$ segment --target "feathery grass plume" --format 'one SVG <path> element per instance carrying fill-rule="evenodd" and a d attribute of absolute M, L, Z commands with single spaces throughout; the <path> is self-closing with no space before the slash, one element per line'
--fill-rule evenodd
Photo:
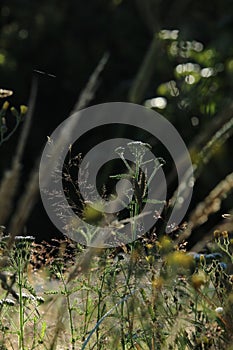
<path fill-rule="evenodd" d="M 80 96 L 77 102 L 73 108 L 70 114 L 71 115 L 76 112 L 77 112 L 81 109 L 86 108 L 90 101 L 94 98 L 98 83 L 98 79 L 100 74 L 103 70 L 108 60 L 109 54 L 105 53 L 91 76 Z M 67 128 L 63 128 L 60 134 L 59 141 L 55 145 L 49 137 L 49 141 L 51 146 L 51 156 L 50 161 L 47 168 L 44 169 L 44 174 L 41 170 L 40 179 L 40 183 L 44 188 L 48 180 L 47 174 L 50 173 L 51 169 L 56 168 L 56 156 L 60 154 L 60 150 L 64 148 L 64 140 L 67 140 L 69 135 L 74 128 L 77 124 L 77 120 L 73 119 L 70 122 Z"/>
<path fill-rule="evenodd" d="M 10 170 L 6 171 L 3 177 L 2 181 L 0 185 L 0 223 L 4 224 L 9 217 L 10 216 L 13 205 L 14 198 L 16 194 L 18 187 L 21 170 L 21 160 L 25 146 L 26 142 L 30 129 L 31 122 L 37 93 L 37 79 L 34 79 L 32 83 L 32 87 L 30 96 L 29 101 L 29 107 L 27 113 L 27 115 L 21 135 L 17 148 L 16 154 L 12 162 L 12 167 Z"/>

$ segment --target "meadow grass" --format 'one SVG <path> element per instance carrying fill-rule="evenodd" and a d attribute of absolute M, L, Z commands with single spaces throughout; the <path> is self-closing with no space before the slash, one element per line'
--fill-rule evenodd
<path fill-rule="evenodd" d="M 219 211 L 222 201 L 231 193 L 233 186 L 232 173 L 220 180 L 214 189 L 192 210 L 186 229 L 178 227 L 179 234 L 174 237 L 152 230 L 130 244 L 122 244 L 116 248 L 87 248 L 67 238 L 38 243 L 32 236 L 18 236 L 23 231 L 38 191 L 38 175 L 36 166 L 30 177 L 24 194 L 16 207 L 13 205 L 19 183 L 22 155 L 29 129 L 36 92 L 35 83 L 29 112 L 11 169 L 4 174 L 0 186 L 0 225 L 5 224 L 12 215 L 8 230 L 0 226 L 0 350 L 66 349 L 128 350 L 132 349 L 141 350 L 232 349 L 233 335 L 233 280 L 232 259 L 233 240 L 231 236 L 233 219 L 233 215 L 226 215 L 223 223 L 217 231 L 213 229 L 205 242 L 208 252 L 201 254 L 203 241 L 198 243 L 198 253 L 186 251 L 188 240 L 193 230 L 207 221 L 210 215 Z M 215 117 L 209 134 L 209 124 L 194 139 L 190 148 L 196 179 L 206 169 L 209 161 L 217 151 L 231 137 L 233 128 L 232 105 Z M 129 217 L 139 215 L 147 194 L 140 168 L 140 155 L 133 170 L 123 157 L 122 159 L 129 171 L 129 176 L 138 191 L 128 209 Z M 154 39 L 130 94 L 130 100 L 134 102 L 141 101 L 147 82 L 145 78 L 150 77 L 157 45 Z M 73 111 L 86 107 L 95 94 L 99 75 L 108 60 L 109 55 L 105 54 L 90 79 Z M 19 112 L 15 109 L 11 110 L 16 119 L 15 129 L 7 134 L 6 114 L 10 104 L 4 102 L 0 113 L 1 131 L 0 145 L 13 134 L 21 121 L 21 116 L 27 111 L 23 105 Z M 96 213 L 80 202 L 79 214 L 83 215 L 86 221 L 95 221 Z M 86 232 L 91 241 L 95 232 Z M 59 153 L 59 147 L 63 146 L 63 139 L 55 151 Z M 116 180 L 123 178 L 123 174 L 114 176 Z M 132 233 L 135 239 L 135 228 L 132 224 Z M 154 167 L 162 166 L 163 160 Z M 166 222 L 165 214 L 160 218 Z"/>
<path fill-rule="evenodd" d="M 6 239 L 1 239 L 1 248 L 8 260 L 7 266 L 1 274 L 2 283 L 0 305 L 1 349 L 213 349 L 226 349 L 230 346 L 233 336 L 233 294 L 232 290 L 233 278 L 227 268 L 232 262 L 232 249 L 233 243 L 227 232 L 215 231 L 213 237 L 215 252 L 208 254 L 188 254 L 182 245 L 176 247 L 168 236 L 158 239 L 146 239 L 121 249 L 102 249 L 98 254 L 90 255 L 91 260 L 86 271 L 81 270 L 70 280 L 75 265 L 76 269 L 85 254 L 88 259 L 89 252 L 81 246 L 75 247 L 73 242 L 66 240 L 60 244 L 36 244 L 31 237 L 17 236 L 13 247 L 7 255 L 5 247 Z"/>

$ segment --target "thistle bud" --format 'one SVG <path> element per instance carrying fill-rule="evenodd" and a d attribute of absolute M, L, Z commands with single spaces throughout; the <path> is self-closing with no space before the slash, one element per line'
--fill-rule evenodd
<path fill-rule="evenodd" d="M 21 105 L 20 107 L 20 111 L 21 115 L 25 115 L 27 113 L 28 107 L 24 105 Z"/>
<path fill-rule="evenodd" d="M 15 107 L 11 107 L 11 109 L 10 109 L 13 116 L 17 118 L 18 118 L 18 112 Z"/>
<path fill-rule="evenodd" d="M 5 112 L 7 110 L 9 106 L 9 102 L 7 101 L 6 100 L 3 104 L 2 108 Z"/>

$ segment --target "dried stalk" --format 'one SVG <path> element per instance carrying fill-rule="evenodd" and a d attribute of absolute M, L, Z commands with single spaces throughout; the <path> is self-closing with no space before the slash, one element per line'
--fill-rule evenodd
<path fill-rule="evenodd" d="M 230 194 L 233 189 L 233 173 L 231 173 L 215 187 L 204 200 L 203 202 L 199 203 L 195 209 L 192 212 L 188 221 L 188 226 L 186 230 L 183 234 L 178 237 L 178 242 L 185 240 L 190 236 L 193 229 L 205 223 L 210 215 L 220 210 L 222 201 Z"/>
<path fill-rule="evenodd" d="M 14 199 L 18 188 L 21 171 L 21 161 L 23 153 L 25 147 L 31 124 L 36 98 L 37 92 L 37 78 L 33 78 L 31 93 L 29 100 L 29 106 L 28 111 L 25 117 L 25 121 L 24 125 L 18 145 L 16 149 L 16 154 L 13 159 L 12 163 L 12 167 L 10 170 L 6 171 L 3 177 L 0 187 L 0 223 L 5 224 L 9 217 L 12 211 Z"/>

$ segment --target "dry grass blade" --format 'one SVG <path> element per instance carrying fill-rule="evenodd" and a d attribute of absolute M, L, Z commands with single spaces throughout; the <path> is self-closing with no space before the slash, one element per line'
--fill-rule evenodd
<path fill-rule="evenodd" d="M 4 224 L 9 217 L 11 213 L 12 208 L 15 195 L 18 188 L 19 181 L 21 170 L 21 160 L 22 156 L 26 143 L 27 138 L 30 130 L 31 122 L 35 104 L 37 92 L 37 80 L 35 77 L 32 84 L 31 94 L 29 100 L 29 108 L 26 116 L 24 125 L 20 139 L 17 148 L 16 154 L 12 162 L 12 167 L 10 170 L 6 171 L 3 177 L 2 181 L 0 185 L 0 223 Z"/>
<path fill-rule="evenodd" d="M 199 203 L 190 215 L 188 222 L 188 226 L 186 231 L 179 237 L 178 241 L 180 242 L 187 239 L 190 235 L 192 230 L 197 227 L 205 223 L 210 215 L 216 212 L 220 209 L 223 198 L 224 200 L 228 196 L 233 189 L 233 173 L 231 173 L 215 187 L 204 200 L 203 202 Z"/>
<path fill-rule="evenodd" d="M 38 174 L 38 168 L 37 164 L 35 168 L 32 172 L 29 179 L 25 192 L 19 201 L 13 217 L 10 223 L 9 230 L 11 233 L 11 240 L 13 240 L 16 235 L 21 234 L 22 234 L 24 226 L 29 216 L 35 202 L 37 196 L 39 192 L 38 181 L 39 181 Z"/>
<path fill-rule="evenodd" d="M 73 108 L 72 112 L 70 113 L 72 114 L 86 107 L 94 97 L 98 86 L 98 83 L 99 77 L 101 73 L 104 69 L 106 64 L 107 64 L 109 58 L 109 54 L 105 53 L 98 64 L 91 76 L 83 91 L 81 93 L 77 102 Z"/>

